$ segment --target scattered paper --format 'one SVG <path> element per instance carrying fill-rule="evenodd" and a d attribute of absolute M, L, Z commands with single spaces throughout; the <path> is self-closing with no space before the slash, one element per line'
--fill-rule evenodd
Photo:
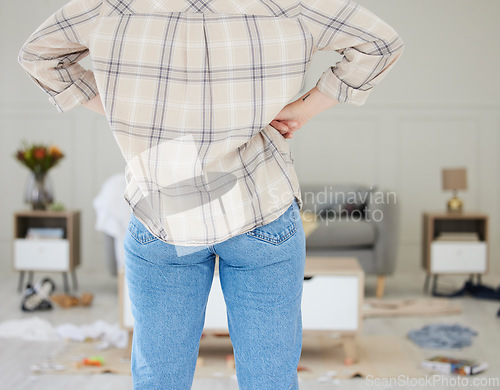
<path fill-rule="evenodd" d="M 5 338 L 19 338 L 32 341 L 57 341 L 63 339 L 67 339 L 82 342 L 88 339 L 96 339 L 100 341 L 96 346 L 97 349 L 107 349 L 111 347 L 122 348 L 126 348 L 128 344 L 128 332 L 120 328 L 118 324 L 110 324 L 101 320 L 97 320 L 91 324 L 77 325 L 70 323 L 66 323 L 55 327 L 48 321 L 37 316 L 34 317 L 16 320 L 8 320 L 0 323 L 0 337 Z"/>
<path fill-rule="evenodd" d="M 60 339 L 57 332 L 50 322 L 37 316 L 31 318 L 8 320 L 0 323 L 0 337 L 5 338 L 19 338 L 32 341 L 56 341 Z"/>

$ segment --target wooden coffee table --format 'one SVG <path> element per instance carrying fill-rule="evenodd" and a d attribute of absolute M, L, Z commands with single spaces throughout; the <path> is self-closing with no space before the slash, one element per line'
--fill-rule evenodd
<path fill-rule="evenodd" d="M 356 338 L 361 329 L 362 321 L 361 312 L 364 294 L 364 273 L 356 258 L 324 257 L 308 256 L 306 260 L 302 300 L 302 324 L 304 332 L 319 332 L 339 334 L 344 350 L 344 364 L 351 364 L 358 360 Z M 206 334 L 228 332 L 226 309 L 217 271 L 216 271 L 208 301 L 204 332 Z M 120 268 L 119 273 L 120 309 L 120 322 L 122 327 L 130 331 L 129 336 L 129 354 L 130 352 L 133 323 L 124 276 L 124 270 Z"/>
<path fill-rule="evenodd" d="M 345 364 L 351 364 L 358 360 L 356 341 L 357 336 L 361 330 L 362 324 L 362 308 L 364 296 L 364 273 L 356 258 L 308 256 L 306 260 L 305 271 L 305 278 L 303 287 L 302 306 L 303 330 L 310 331 L 332 333 L 338 333 L 343 344 Z"/>

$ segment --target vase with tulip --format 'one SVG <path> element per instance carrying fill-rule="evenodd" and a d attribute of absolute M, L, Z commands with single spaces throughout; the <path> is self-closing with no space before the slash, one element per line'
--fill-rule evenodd
<path fill-rule="evenodd" d="M 27 183 L 25 195 L 25 202 L 32 205 L 33 210 L 45 210 L 54 200 L 53 190 L 50 179 L 48 175 L 49 170 L 58 164 L 58 163 L 64 156 L 60 149 L 56 146 L 52 145 L 38 144 L 33 144 L 29 145 L 25 143 L 22 148 L 18 150 L 15 157 L 22 164 L 30 170 L 30 176 Z"/>

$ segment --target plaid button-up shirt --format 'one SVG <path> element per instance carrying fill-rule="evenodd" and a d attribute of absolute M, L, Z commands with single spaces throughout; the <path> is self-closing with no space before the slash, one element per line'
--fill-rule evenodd
<path fill-rule="evenodd" d="M 110 126 L 126 162 L 125 176 L 127 184 L 124 196 L 136 216 L 154 236 L 168 243 L 182 245 L 211 245 L 276 220 L 296 198 L 301 208 L 302 202 L 288 142 L 269 124 L 283 107 L 299 92 L 312 57 L 317 50 L 335 50 L 343 56 L 339 62 L 327 68 L 317 83 L 317 89 L 341 102 L 362 105 L 374 86 L 385 76 L 403 50 L 403 43 L 394 29 L 371 12 L 354 2 L 346 0 L 73 0 L 47 19 L 25 43 L 19 55 L 20 64 L 37 83 L 50 95 L 49 100 L 61 111 L 66 111 L 100 94 Z M 92 70 L 86 70 L 78 62 L 90 53 Z"/>

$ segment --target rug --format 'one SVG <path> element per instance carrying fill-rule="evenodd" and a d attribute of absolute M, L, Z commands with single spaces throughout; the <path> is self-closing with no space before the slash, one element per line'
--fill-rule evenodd
<path fill-rule="evenodd" d="M 328 378 L 345 379 L 358 376 L 363 377 L 370 375 L 374 377 L 396 377 L 401 374 L 410 377 L 423 377 L 426 373 L 418 367 L 423 356 L 419 348 L 402 336 L 384 336 L 362 335 L 357 339 L 359 362 L 349 366 L 343 364 L 344 355 L 340 340 L 335 334 L 306 332 L 303 337 L 303 347 L 302 354 L 299 364 L 299 377 L 305 379 L 327 380 Z M 49 361 L 41 362 L 37 365 L 40 370 L 33 370 L 32 374 L 91 374 L 112 373 L 126 375 L 130 375 L 130 362 L 126 349 L 111 348 L 106 350 L 95 350 L 96 342 L 81 342 L 67 341 L 54 358 Z M 206 336 L 201 339 L 199 356 L 194 378 L 235 378 L 234 361 L 232 355 L 232 346 L 229 337 Z M 98 355 L 104 359 L 103 367 L 89 366 L 83 366 L 79 363 L 83 358 Z"/>
<path fill-rule="evenodd" d="M 346 379 L 370 375 L 376 378 L 396 377 L 403 374 L 409 377 L 423 377 L 426 373 L 418 366 L 424 358 L 420 349 L 411 342 L 403 337 L 395 336 L 365 335 L 359 336 L 357 341 L 359 362 L 349 366 L 344 365 L 344 354 L 340 338 L 333 333 L 323 333 L 305 332 L 303 336 L 303 345 L 301 358 L 299 364 L 299 378 L 306 379 L 314 379 L 327 382 L 329 378 Z M 204 378 L 222 377 L 227 378 L 235 375 L 235 371 L 228 357 L 232 352 L 232 347 L 229 339 L 217 339 L 207 337 L 200 345 L 200 356 L 203 360 L 196 368 L 195 377 Z"/>
<path fill-rule="evenodd" d="M 363 305 L 363 315 L 365 318 L 370 317 L 388 317 L 411 316 L 421 316 L 452 315 L 461 313 L 461 306 L 451 303 L 449 299 L 445 298 L 429 298 L 389 299 L 365 298 Z"/>

